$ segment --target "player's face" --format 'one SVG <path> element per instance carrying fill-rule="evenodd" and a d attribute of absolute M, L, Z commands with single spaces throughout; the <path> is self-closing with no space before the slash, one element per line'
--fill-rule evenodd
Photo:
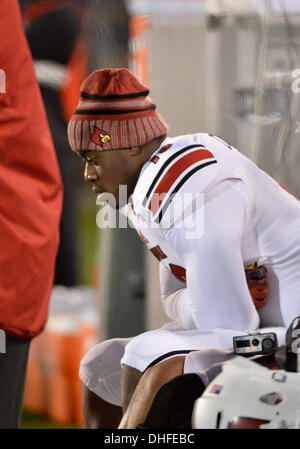
<path fill-rule="evenodd" d="M 106 192 L 114 195 L 118 207 L 119 185 L 127 185 L 129 189 L 129 195 L 131 188 L 130 184 L 134 168 L 131 159 L 127 153 L 131 150 L 99 151 L 92 151 L 86 150 L 76 152 L 85 161 L 84 175 L 84 179 L 87 184 L 90 185 L 94 193 L 98 194 Z"/>

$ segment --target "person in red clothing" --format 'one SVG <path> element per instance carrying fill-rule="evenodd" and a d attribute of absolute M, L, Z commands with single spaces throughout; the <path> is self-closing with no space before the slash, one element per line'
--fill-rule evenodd
<path fill-rule="evenodd" d="M 81 0 L 20 0 L 21 11 L 26 38 L 32 54 L 36 76 L 40 89 L 58 161 L 64 189 L 64 197 L 60 228 L 60 243 L 56 263 L 54 284 L 69 287 L 74 287 L 79 284 L 78 247 L 76 232 L 76 224 L 78 212 L 78 198 L 79 188 L 78 175 L 80 171 L 80 161 L 67 151 L 69 147 L 67 135 L 67 123 L 77 103 L 81 83 L 86 75 L 89 50 L 88 49 L 88 33 L 86 29 L 89 22 L 88 10 L 85 3 Z"/>
<path fill-rule="evenodd" d="M 1 194 L 0 235 L 1 250 L 0 255 L 0 329 L 6 333 L 6 353 L 0 353 L 0 428 L 13 428 L 18 426 L 22 405 L 22 400 L 28 353 L 31 339 L 39 334 L 44 328 L 47 316 L 49 299 L 53 283 L 55 262 L 59 240 L 59 225 L 62 203 L 62 186 L 56 157 L 38 85 L 35 78 L 32 60 L 23 30 L 20 12 L 17 0 L 1 0 L 0 5 L 0 68 L 5 84 L 0 91 L 0 190 Z"/>

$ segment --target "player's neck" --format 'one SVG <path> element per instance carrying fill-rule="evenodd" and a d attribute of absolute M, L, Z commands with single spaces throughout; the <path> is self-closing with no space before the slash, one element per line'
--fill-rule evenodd
<path fill-rule="evenodd" d="M 139 178 L 142 169 L 144 165 L 148 162 L 151 157 L 158 149 L 167 136 L 166 134 L 165 134 L 153 140 L 149 143 L 141 147 L 140 158 L 139 162 L 133 174 L 129 177 L 127 181 L 128 195 L 132 194 L 135 188 Z"/>
<path fill-rule="evenodd" d="M 143 148 L 142 153 L 143 151 L 145 161 L 144 161 L 143 165 L 144 165 L 158 149 L 166 138 L 167 136 L 167 134 L 165 134 L 151 141 L 148 145 Z"/>

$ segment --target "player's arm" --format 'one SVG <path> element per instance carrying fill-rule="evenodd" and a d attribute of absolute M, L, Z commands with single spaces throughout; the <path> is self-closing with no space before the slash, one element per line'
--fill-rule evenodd
<path fill-rule="evenodd" d="M 222 328 L 242 330 L 255 330 L 259 325 L 259 318 L 251 297 L 246 280 L 241 251 L 241 244 L 249 207 L 249 201 L 245 196 L 243 190 L 238 187 L 244 184 L 238 181 L 225 181 L 217 186 L 206 195 L 204 207 L 204 232 L 202 238 L 186 238 L 190 230 L 184 221 L 181 228 L 173 228 L 168 234 L 168 240 L 183 261 L 186 268 L 187 287 L 182 292 L 179 302 L 186 302 L 185 306 L 177 307 L 177 312 L 184 310 L 181 320 L 185 320 L 185 312 L 190 309 L 190 313 L 197 328 L 203 330 L 217 328 Z"/>
<path fill-rule="evenodd" d="M 190 305 L 186 297 L 187 293 L 186 285 L 184 284 L 175 277 L 169 269 L 167 269 L 160 261 L 160 282 L 162 305 L 164 310 L 168 317 L 177 322 L 185 329 L 196 329 L 195 323 L 194 323 Z"/>

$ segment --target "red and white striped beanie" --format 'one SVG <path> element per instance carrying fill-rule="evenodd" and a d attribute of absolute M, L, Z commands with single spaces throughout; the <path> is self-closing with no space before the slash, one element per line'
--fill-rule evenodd
<path fill-rule="evenodd" d="M 86 78 L 81 87 L 80 101 L 68 125 L 69 142 L 73 151 L 84 150 L 93 150 L 102 151 L 128 148 L 142 145 L 167 132 L 168 126 L 157 112 L 156 107 L 149 96 L 149 90 L 139 82 L 135 76 L 126 68 L 118 69 L 102 69 L 94 72 Z"/>

